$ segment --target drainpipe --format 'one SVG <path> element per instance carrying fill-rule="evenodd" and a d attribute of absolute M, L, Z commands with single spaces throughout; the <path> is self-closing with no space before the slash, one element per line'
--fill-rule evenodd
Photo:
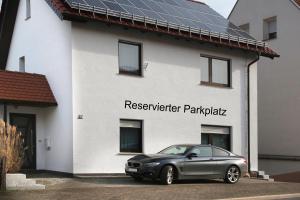
<path fill-rule="evenodd" d="M 251 149 L 250 144 L 251 146 L 250 137 L 250 105 L 250 68 L 254 63 L 258 62 L 260 58 L 260 54 L 257 54 L 257 57 L 252 61 L 248 64 L 247 69 L 247 101 L 248 110 L 247 114 L 248 124 L 247 122 L 248 130 L 248 169 L 251 176 Z"/>
<path fill-rule="evenodd" d="M 5 102 L 3 105 L 3 119 L 6 124 L 7 122 L 7 105 Z"/>

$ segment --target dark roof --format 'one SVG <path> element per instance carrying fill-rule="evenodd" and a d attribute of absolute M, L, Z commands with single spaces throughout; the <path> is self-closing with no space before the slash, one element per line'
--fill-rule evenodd
<path fill-rule="evenodd" d="M 55 98 L 50 87 L 46 78 L 44 75 L 25 73 L 18 72 L 4 71 L 0 70 L 0 102 L 5 103 L 11 103 L 19 105 L 25 105 L 48 106 L 53 106 L 58 105 Z"/>
<path fill-rule="evenodd" d="M 258 53 L 263 56 L 272 58 L 280 56 L 270 48 L 266 43 L 252 39 L 251 36 L 243 34 L 240 38 L 235 35 L 222 32 L 209 31 L 195 27 L 188 26 L 187 24 L 179 25 L 175 25 L 169 21 L 164 22 L 150 18 L 146 16 L 141 17 L 126 13 L 120 11 L 112 10 L 114 7 L 110 9 L 101 9 L 95 6 L 94 1 L 70 0 L 65 1 L 63 0 L 46 0 L 48 3 L 61 18 L 65 20 L 76 21 L 99 21 L 112 24 L 116 24 L 145 31 L 156 32 L 200 41 L 227 47 L 245 50 Z M 203 12 L 206 12 L 217 13 L 207 6 L 202 6 Z M 196 5 L 201 4 L 196 2 L 185 0 Z M 75 2 L 89 2 L 89 4 L 79 4 Z M 229 27 L 235 27 L 231 23 Z M 138 2 L 143 0 L 134 0 Z M 184 21 L 188 23 L 189 19 Z M 123 0 L 115 0 L 119 2 Z M 227 20 L 224 17 L 223 20 Z M 221 18 L 220 14 L 218 17 Z M 242 31 L 238 32 L 241 34 Z"/>

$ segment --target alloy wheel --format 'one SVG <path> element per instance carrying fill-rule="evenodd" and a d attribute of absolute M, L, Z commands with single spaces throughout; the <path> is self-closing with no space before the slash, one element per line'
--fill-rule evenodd
<path fill-rule="evenodd" d="M 172 184 L 173 180 L 173 169 L 174 168 L 170 167 L 167 173 L 167 182 L 168 184 Z"/>
<path fill-rule="evenodd" d="M 231 167 L 230 167 L 227 173 L 227 178 L 229 182 L 230 180 L 230 183 L 235 183 L 239 180 L 240 172 L 239 174 L 239 169 L 237 167 L 233 166 Z"/>

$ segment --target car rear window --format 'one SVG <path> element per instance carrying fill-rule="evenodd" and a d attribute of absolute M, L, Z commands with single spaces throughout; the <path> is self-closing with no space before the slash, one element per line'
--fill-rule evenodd
<path fill-rule="evenodd" d="M 213 148 L 213 156 L 218 157 L 226 157 L 230 155 L 229 153 L 223 150 L 217 148 Z"/>

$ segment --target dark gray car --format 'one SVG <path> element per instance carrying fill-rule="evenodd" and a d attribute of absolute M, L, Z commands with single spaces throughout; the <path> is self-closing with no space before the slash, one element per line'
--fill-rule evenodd
<path fill-rule="evenodd" d="M 160 179 L 161 183 L 168 185 L 173 183 L 174 180 L 195 179 L 224 179 L 225 182 L 233 184 L 238 182 L 239 178 L 247 173 L 247 162 L 245 158 L 234 154 L 221 148 L 209 145 L 187 145 L 176 145 L 169 147 L 154 155 L 138 155 L 128 160 L 125 167 L 126 174 L 131 176 L 137 180 L 142 180 L 143 178 Z"/>

